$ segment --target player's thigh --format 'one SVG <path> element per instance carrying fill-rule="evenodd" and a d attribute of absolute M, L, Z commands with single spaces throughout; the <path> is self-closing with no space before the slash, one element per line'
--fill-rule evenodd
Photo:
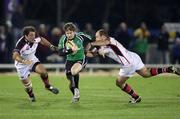
<path fill-rule="evenodd" d="M 134 59 L 134 64 L 133 62 L 135 69 L 135 71 L 140 75 L 146 78 L 147 77 L 151 76 L 150 75 L 149 71 L 144 64 L 139 56 L 140 55 L 138 55 L 135 53 L 133 53 Z"/>
<path fill-rule="evenodd" d="M 31 80 L 29 76 L 25 79 L 21 80 L 21 82 L 25 85 L 32 83 L 31 82 Z"/>
<path fill-rule="evenodd" d="M 75 62 L 69 61 L 67 60 L 65 64 L 65 73 L 67 74 L 71 72 L 71 69 L 74 63 Z"/>
<path fill-rule="evenodd" d="M 131 67 L 122 67 L 119 72 L 119 76 L 124 77 L 132 77 L 134 75 L 135 71 L 135 67 L 133 66 L 129 66 Z"/>
<path fill-rule="evenodd" d="M 77 62 L 78 63 L 76 63 L 72 66 L 71 71 L 72 75 L 75 75 L 80 72 L 83 67 L 82 68 L 82 64 Z"/>
<path fill-rule="evenodd" d="M 20 80 L 24 80 L 28 78 L 30 76 L 30 72 L 29 68 L 30 70 L 29 66 L 26 66 L 17 68 L 16 67 L 18 75 Z"/>
<path fill-rule="evenodd" d="M 35 67 L 35 72 L 39 74 L 46 73 L 47 73 L 46 69 L 45 68 L 42 64 L 37 64 Z"/>

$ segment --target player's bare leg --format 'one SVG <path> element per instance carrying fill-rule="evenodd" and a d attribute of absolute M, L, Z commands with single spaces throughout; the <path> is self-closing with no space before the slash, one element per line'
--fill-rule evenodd
<path fill-rule="evenodd" d="M 125 77 L 119 76 L 117 80 L 116 81 L 116 85 L 122 89 L 125 93 L 129 94 L 132 98 L 132 100 L 130 100 L 130 103 L 137 103 L 141 101 L 141 99 L 139 95 L 133 90 L 129 84 L 125 83 L 129 78 L 130 77 Z"/>
<path fill-rule="evenodd" d="M 22 81 L 23 84 L 25 88 L 25 90 L 29 96 L 29 98 L 31 102 L 35 102 L 35 100 L 36 102 L 35 97 L 33 92 L 32 83 L 29 77 L 27 79 L 23 80 Z"/>
<path fill-rule="evenodd" d="M 55 94 L 58 94 L 59 92 L 60 91 L 56 88 L 55 88 L 51 85 L 50 85 L 48 77 L 48 74 L 46 70 L 42 64 L 38 64 L 35 69 L 35 72 L 39 74 L 40 74 L 40 76 L 45 86 L 45 88 Z"/>
<path fill-rule="evenodd" d="M 141 69 L 135 72 L 137 72 L 137 73 L 145 78 L 149 78 L 150 77 L 155 76 L 162 73 L 171 73 L 175 74 L 180 75 L 179 70 L 180 69 L 175 68 L 177 67 L 171 66 L 170 67 L 156 68 L 148 68 L 144 67 Z"/>
<path fill-rule="evenodd" d="M 137 71 L 136 72 L 143 77 L 146 78 L 152 77 L 152 75 L 150 71 L 150 69 L 148 69 L 145 67 L 143 67 L 143 68 Z"/>
<path fill-rule="evenodd" d="M 79 63 L 76 63 L 72 66 L 71 71 L 71 72 L 73 76 L 77 74 L 81 71 L 82 67 L 83 66 Z"/>

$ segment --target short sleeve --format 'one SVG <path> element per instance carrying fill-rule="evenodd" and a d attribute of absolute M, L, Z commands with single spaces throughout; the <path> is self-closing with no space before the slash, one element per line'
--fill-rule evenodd
<path fill-rule="evenodd" d="M 60 49 L 65 48 L 65 42 L 66 36 L 64 35 L 59 39 L 59 43 L 58 46 Z"/>

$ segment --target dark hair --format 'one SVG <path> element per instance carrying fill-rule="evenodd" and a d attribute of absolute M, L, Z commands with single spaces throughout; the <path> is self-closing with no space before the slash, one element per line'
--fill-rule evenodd
<path fill-rule="evenodd" d="M 71 31 L 76 31 L 76 27 L 75 24 L 71 23 L 73 22 L 69 22 L 67 23 L 63 26 L 63 30 L 66 31 L 70 30 Z"/>
<path fill-rule="evenodd" d="M 31 26 L 25 26 L 23 29 L 23 35 L 28 35 L 30 31 L 31 32 L 36 32 L 35 27 Z"/>
<path fill-rule="evenodd" d="M 108 37 L 108 32 L 103 29 L 99 29 L 101 30 L 98 30 L 100 36 L 104 35 L 105 36 L 108 38 L 109 36 Z"/>

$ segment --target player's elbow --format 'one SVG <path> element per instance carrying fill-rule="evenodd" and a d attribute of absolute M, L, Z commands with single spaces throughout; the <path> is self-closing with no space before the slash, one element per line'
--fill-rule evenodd
<path fill-rule="evenodd" d="M 13 60 L 15 60 L 17 56 L 17 53 L 15 52 L 13 52 L 12 57 Z"/>

